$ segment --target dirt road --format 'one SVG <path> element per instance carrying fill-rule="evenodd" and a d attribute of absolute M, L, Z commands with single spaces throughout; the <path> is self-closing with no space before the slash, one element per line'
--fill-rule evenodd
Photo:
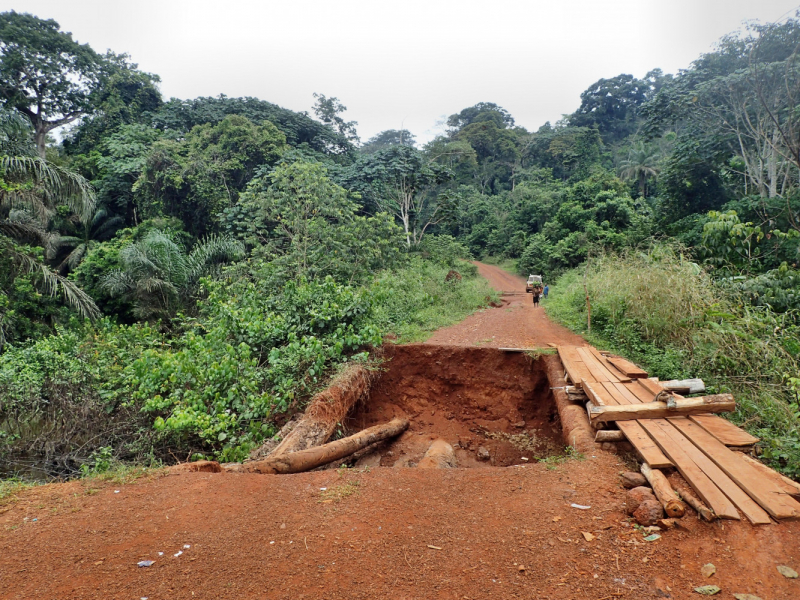
<path fill-rule="evenodd" d="M 638 600 L 648 598 L 700 599 L 694 587 L 712 584 L 723 589 L 715 598 L 732 599 L 734 593 L 752 593 L 765 600 L 798 600 L 800 580 L 783 578 L 775 568 L 783 564 L 800 571 L 800 522 L 754 527 L 745 522 L 704 523 L 689 515 L 682 520 L 682 529 L 662 532 L 662 538 L 648 543 L 627 518 L 618 473 L 629 468 L 624 458 L 600 452 L 575 460 L 520 463 L 506 468 L 435 470 L 381 467 L 323 471 L 294 475 L 252 475 L 220 473 L 170 473 L 125 484 L 90 480 L 44 486 L 22 492 L 17 500 L 0 505 L 0 599 L 292 599 L 524 599 Z M 575 343 L 575 336 L 547 322 L 543 310 L 536 311 L 523 301 L 483 312 L 432 337 L 462 345 L 540 345 L 549 341 Z M 517 285 L 519 281 L 484 265 L 478 265 L 495 286 Z M 440 393 L 458 394 L 461 380 L 448 379 L 452 388 L 431 380 L 431 403 Z M 716 565 L 716 574 L 706 579 L 700 570 L 707 562 Z M 440 414 L 426 405 L 427 427 Z M 464 364 L 446 364 L 441 372 L 464 370 Z M 431 353 L 431 364 L 445 360 L 442 354 Z M 429 433 L 421 428 L 410 433 L 420 437 Z M 139 561 L 153 561 L 152 566 L 138 567 Z"/>
<path fill-rule="evenodd" d="M 582 338 L 548 319 L 546 315 L 547 301 L 543 300 L 538 308 L 534 307 L 531 294 L 525 294 L 525 280 L 494 266 L 476 262 L 480 274 L 485 277 L 495 290 L 510 293 L 502 297 L 503 306 L 476 312 L 461 322 L 450 327 L 438 330 L 427 340 L 427 344 L 491 347 L 503 347 L 526 348 L 545 347 L 550 343 L 577 345 L 586 344 Z"/>

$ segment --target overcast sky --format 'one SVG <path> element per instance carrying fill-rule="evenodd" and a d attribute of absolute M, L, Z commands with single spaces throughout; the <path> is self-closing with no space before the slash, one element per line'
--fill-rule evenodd
<path fill-rule="evenodd" d="M 687 66 L 724 34 L 740 29 L 744 20 L 777 21 L 793 14 L 800 0 L 418 0 L 278 0 L 126 0 L 0 0 L 0 8 L 55 19 L 81 43 L 88 43 L 97 51 L 127 52 L 142 70 L 160 75 L 163 96 L 185 98 L 201 96 L 254 96 L 297 111 L 311 110 L 313 91 L 337 97 L 349 108 L 344 118 L 356 121 L 363 141 L 383 130 L 406 127 L 422 141 L 430 139 L 442 128 L 436 124 L 448 115 L 481 101 L 494 102 L 509 110 L 519 124 L 534 131 L 547 120 L 553 122 L 578 108 L 580 93 L 598 79 L 628 73 L 640 77 L 655 67 L 672 74 Z"/>

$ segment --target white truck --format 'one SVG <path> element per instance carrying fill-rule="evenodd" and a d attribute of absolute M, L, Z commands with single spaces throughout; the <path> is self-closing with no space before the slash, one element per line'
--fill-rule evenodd
<path fill-rule="evenodd" d="M 541 275 L 535 275 L 531 274 L 528 278 L 526 284 L 526 293 L 532 293 L 534 289 L 538 287 L 541 292 L 543 285 L 542 286 L 543 281 Z"/>

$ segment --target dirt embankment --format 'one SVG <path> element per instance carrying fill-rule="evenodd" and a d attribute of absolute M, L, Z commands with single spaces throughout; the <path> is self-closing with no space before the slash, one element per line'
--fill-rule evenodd
<path fill-rule="evenodd" d="M 373 387 L 368 401 L 360 405 L 346 423 L 348 430 L 359 430 L 399 417 L 410 418 L 411 426 L 403 435 L 380 450 L 380 466 L 413 466 L 420 460 L 433 440 L 441 437 L 454 447 L 459 467 L 505 466 L 524 463 L 563 452 L 560 425 L 543 362 L 519 353 L 505 353 L 497 350 L 416 344 L 386 347 L 384 371 Z"/>

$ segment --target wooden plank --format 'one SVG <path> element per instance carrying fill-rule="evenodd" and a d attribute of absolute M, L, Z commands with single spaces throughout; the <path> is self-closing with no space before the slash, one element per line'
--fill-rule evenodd
<path fill-rule="evenodd" d="M 594 382 L 590 382 L 586 380 L 582 380 L 582 386 L 584 391 L 589 399 L 597 406 L 613 406 L 617 404 L 610 394 L 606 391 L 602 385 Z"/>
<path fill-rule="evenodd" d="M 661 451 L 638 421 L 625 421 L 617 423 L 618 427 L 624 434 L 642 458 L 646 462 L 653 468 L 669 468 L 674 466 L 672 461 Z M 628 404 L 630 401 L 620 394 L 613 393 L 615 389 L 613 382 L 592 383 L 592 390 L 600 400 L 611 406 Z"/>
<path fill-rule="evenodd" d="M 685 437 L 669 420 L 661 419 L 646 422 L 652 425 L 652 430 L 649 426 L 647 431 L 653 434 L 653 430 L 657 428 L 662 437 L 671 441 L 676 452 L 681 452 L 701 471 L 704 477 L 691 480 L 684 475 L 687 480 L 698 493 L 721 518 L 739 518 L 735 510 L 731 510 L 730 503 L 739 508 L 753 524 L 767 524 L 771 522 L 768 514 L 754 501 L 711 460 Z M 704 494 L 716 494 L 715 490 L 719 491 L 729 503 L 724 504 L 726 512 L 722 513 L 720 508 L 714 504 L 721 501 L 717 494 L 714 501 L 705 498 Z M 679 470 L 687 465 L 682 460 L 680 465 L 676 464 Z M 693 473 L 691 477 L 697 477 L 697 473 Z M 687 420 L 684 418 L 676 418 L 676 420 Z M 708 487 L 709 482 L 713 488 Z"/>
<path fill-rule="evenodd" d="M 800 519 L 800 504 L 782 491 L 778 485 L 752 465 L 742 460 L 738 456 L 700 426 L 688 419 L 679 419 L 668 419 L 677 429 L 716 464 L 731 479 L 774 518 L 779 519 Z"/>
<path fill-rule="evenodd" d="M 759 438 L 753 436 L 729 421 L 720 417 L 713 415 L 693 415 L 690 419 L 727 446 L 751 446 L 758 442 Z"/>
<path fill-rule="evenodd" d="M 630 378 L 648 378 L 648 373 L 634 364 L 620 357 L 606 357 L 606 360 L 620 372 Z"/>
<path fill-rule="evenodd" d="M 594 377 L 596 381 L 620 381 L 621 379 L 615 375 L 604 366 L 592 355 L 590 351 L 584 348 L 577 348 L 577 352 L 582 358 L 584 363 Z"/>
<path fill-rule="evenodd" d="M 772 479 L 785 493 L 800 500 L 800 484 L 797 483 L 775 471 L 760 461 L 744 453 L 736 453 L 739 457 L 763 472 L 768 477 Z M 611 433 L 610 429 L 607 433 Z"/>
<path fill-rule="evenodd" d="M 655 468 L 668 468 L 674 465 L 658 447 L 637 421 L 624 421 L 617 424 L 619 428 L 634 447 L 643 460 Z M 593 383 L 589 385 L 587 381 L 587 395 L 604 404 L 613 406 L 621 403 L 607 388 L 605 383 Z"/>
<path fill-rule="evenodd" d="M 607 359 L 611 358 L 607 354 L 600 351 L 595 348 L 590 346 L 589 349 L 591 353 L 599 363 L 619 380 L 624 381 L 630 380 L 630 376 L 625 373 L 614 365 Z"/>
<path fill-rule="evenodd" d="M 699 451 L 687 440 L 674 428 L 666 420 L 658 419 L 639 423 L 651 436 L 662 451 L 672 461 L 676 468 L 702 499 L 720 518 L 735 519 L 741 519 L 733 504 L 714 482 L 709 474 L 694 460 L 699 458 L 702 464 L 704 455 Z M 706 459 L 711 466 L 714 473 L 712 462 Z"/>
<path fill-rule="evenodd" d="M 731 499 L 753 524 L 766 524 L 770 523 L 769 515 L 762 509 L 708 458 L 691 444 L 685 437 L 681 436 L 677 440 L 687 455 L 703 472 L 710 481 Z M 641 402 L 641 398 L 651 398 L 655 396 L 647 387 L 636 382 L 628 384 L 619 383 L 615 385 L 617 390 L 632 401 Z M 652 435 L 654 430 L 648 426 L 642 427 Z M 695 483 L 684 477 L 696 491 Z M 667 425 L 669 421 L 660 419 L 659 423 Z M 696 480 L 698 485 L 707 484 L 700 479 Z M 672 433 L 668 428 L 667 435 Z"/>
<path fill-rule="evenodd" d="M 683 398 L 676 400 L 674 407 L 670 407 L 663 401 L 617 406 L 596 406 L 588 412 L 590 423 L 594 426 L 598 423 L 683 416 L 700 413 L 713 412 L 731 412 L 735 410 L 735 402 L 732 395 L 727 394 L 691 398 Z"/>
<path fill-rule="evenodd" d="M 562 363 L 572 382 L 577 387 L 581 387 L 583 380 L 591 381 L 595 381 L 595 378 L 585 366 L 581 358 L 576 351 L 576 347 L 566 346 L 558 346 L 557 350 Z"/>
<path fill-rule="evenodd" d="M 642 402 L 652 402 L 657 395 L 642 383 L 649 379 L 637 379 L 629 383 L 623 384 L 627 390 L 635 396 Z"/>
<path fill-rule="evenodd" d="M 618 426 L 643 460 L 649 464 L 652 468 L 671 468 L 675 466 L 673 461 L 669 459 L 648 434 L 640 423 L 636 421 L 628 421 L 626 422 L 620 422 Z"/>

